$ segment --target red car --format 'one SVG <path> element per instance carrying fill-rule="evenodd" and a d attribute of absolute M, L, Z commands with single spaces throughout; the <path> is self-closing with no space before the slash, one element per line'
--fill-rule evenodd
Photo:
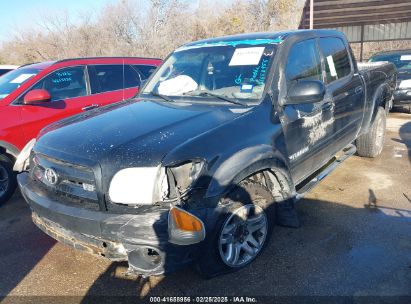
<path fill-rule="evenodd" d="M 162 61 L 158 59 L 138 58 L 122 58 L 91 58 L 69 59 L 53 62 L 46 62 L 27 65 L 19 68 L 4 75 L 0 78 L 0 203 L 5 202 L 14 192 L 16 185 L 15 175 L 12 168 L 18 154 L 31 139 L 35 138 L 41 129 L 50 123 L 75 114 L 122 100 L 130 98 L 137 94 L 138 88 L 143 80 L 147 79 Z"/>

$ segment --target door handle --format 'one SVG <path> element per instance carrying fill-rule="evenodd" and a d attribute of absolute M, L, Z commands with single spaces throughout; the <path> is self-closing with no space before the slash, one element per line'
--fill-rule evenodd
<path fill-rule="evenodd" d="M 331 101 L 327 101 L 323 103 L 321 107 L 323 110 L 328 110 L 332 109 L 334 105 L 333 104 Z"/>
<path fill-rule="evenodd" d="M 91 110 L 95 108 L 97 108 L 100 106 L 97 104 L 91 104 L 93 105 L 89 105 L 82 108 L 83 111 L 86 111 Z"/>

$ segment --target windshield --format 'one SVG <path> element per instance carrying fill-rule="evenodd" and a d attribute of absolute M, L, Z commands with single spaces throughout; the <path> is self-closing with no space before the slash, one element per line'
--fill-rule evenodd
<path fill-rule="evenodd" d="M 5 74 L 0 78 L 0 99 L 4 98 L 14 91 L 29 79 L 39 73 L 41 69 L 27 68 L 20 68 Z"/>
<path fill-rule="evenodd" d="M 175 51 L 158 70 L 142 92 L 143 95 L 147 94 L 177 97 L 196 96 L 220 101 L 223 100 L 258 101 L 262 96 L 265 86 L 271 59 L 276 51 L 275 40 L 264 39 L 262 43 L 257 40 L 238 42 L 232 41 L 213 44 L 205 44 L 183 47 Z"/>
<path fill-rule="evenodd" d="M 393 63 L 396 67 L 398 69 L 411 69 L 411 52 L 408 54 L 384 54 L 378 55 L 371 57 L 369 61 L 371 62 L 382 61 L 387 61 Z"/>

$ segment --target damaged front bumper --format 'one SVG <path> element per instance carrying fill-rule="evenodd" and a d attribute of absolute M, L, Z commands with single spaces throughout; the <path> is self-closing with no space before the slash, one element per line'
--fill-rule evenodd
<path fill-rule="evenodd" d="M 52 195 L 39 186 L 39 183 L 30 179 L 27 173 L 18 174 L 18 181 L 22 194 L 32 209 L 33 222 L 48 235 L 61 242 L 74 248 L 104 257 L 114 261 L 128 261 L 130 271 L 147 276 L 156 275 L 172 272 L 182 268 L 192 263 L 197 255 L 199 244 L 189 245 L 177 245 L 169 242 L 168 219 L 170 208 L 166 206 L 151 206 L 140 214 L 119 214 L 85 209 L 66 205 L 58 201 L 62 199 L 57 195 Z"/>

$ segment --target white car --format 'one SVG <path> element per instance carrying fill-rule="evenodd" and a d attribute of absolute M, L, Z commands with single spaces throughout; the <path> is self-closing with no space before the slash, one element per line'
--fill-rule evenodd
<path fill-rule="evenodd" d="M 17 69 L 20 66 L 12 65 L 0 65 L 0 77 L 4 74 L 10 71 Z"/>

